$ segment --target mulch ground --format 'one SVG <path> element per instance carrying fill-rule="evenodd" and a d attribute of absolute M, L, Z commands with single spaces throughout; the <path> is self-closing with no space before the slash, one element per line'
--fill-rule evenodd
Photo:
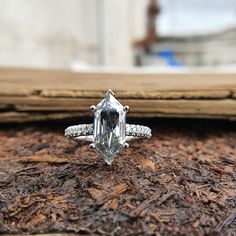
<path fill-rule="evenodd" d="M 63 130 L 67 124 L 63 123 L 53 124 L 1 125 L 0 132 L 0 233 L 35 233 L 68 232 L 92 235 L 236 235 L 236 126 L 233 122 L 181 120 L 176 121 L 168 120 L 143 121 L 153 128 L 153 136 L 151 140 L 137 141 L 130 142 L 130 147 L 117 157 L 111 167 L 107 166 L 104 162 L 94 151 L 89 149 L 88 144 L 64 139 Z"/>

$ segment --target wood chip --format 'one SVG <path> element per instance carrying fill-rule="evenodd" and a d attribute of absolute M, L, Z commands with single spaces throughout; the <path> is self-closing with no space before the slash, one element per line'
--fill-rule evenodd
<path fill-rule="evenodd" d="M 88 190 L 94 200 L 96 200 L 96 203 L 100 205 L 101 205 L 108 201 L 118 197 L 128 189 L 128 185 L 126 183 L 122 183 L 110 189 L 113 189 L 109 192 L 102 190 L 101 190 L 94 188 L 89 188 Z"/>

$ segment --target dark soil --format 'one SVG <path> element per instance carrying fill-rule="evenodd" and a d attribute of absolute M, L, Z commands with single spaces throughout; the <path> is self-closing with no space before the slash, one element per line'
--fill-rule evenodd
<path fill-rule="evenodd" d="M 143 121 L 150 125 L 153 129 L 153 137 L 149 140 L 131 142 L 130 147 L 114 160 L 114 164 L 110 167 L 92 150 L 90 150 L 87 143 L 80 143 L 64 139 L 63 132 L 66 124 L 52 124 L 10 125 L 0 128 L 0 233 L 35 233 L 68 232 L 84 234 L 119 235 L 236 235 L 236 128 L 233 122 L 183 120 L 179 121 L 163 120 Z"/>

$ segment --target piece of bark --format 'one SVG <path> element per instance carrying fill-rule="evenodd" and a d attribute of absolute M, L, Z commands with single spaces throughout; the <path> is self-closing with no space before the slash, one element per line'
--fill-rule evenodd
<path fill-rule="evenodd" d="M 178 211 L 175 209 L 167 209 L 163 210 L 159 210 L 154 213 L 149 214 L 156 219 L 156 220 L 160 222 L 164 222 L 166 223 L 170 221 L 172 217 L 173 218 L 176 215 Z"/>
<path fill-rule="evenodd" d="M 160 197 L 161 193 L 155 193 L 151 198 L 146 200 L 140 204 L 137 208 L 131 211 L 130 215 L 133 216 L 141 216 L 144 211 L 149 205 L 150 204 L 154 201 L 155 201 Z"/>
<path fill-rule="evenodd" d="M 225 218 L 221 221 L 219 223 L 216 227 L 216 230 L 220 232 L 222 231 L 232 223 L 236 218 L 236 209 L 235 211 L 231 213 Z"/>
<path fill-rule="evenodd" d="M 126 183 L 122 183 L 112 188 L 112 190 L 108 192 L 103 190 L 101 190 L 94 188 L 89 188 L 88 190 L 94 200 L 96 200 L 96 203 L 99 205 L 101 205 L 108 201 L 118 197 L 128 189 L 128 185 Z"/>
<path fill-rule="evenodd" d="M 9 157 L 11 158 L 4 158 L 5 161 L 10 161 L 27 162 L 37 162 L 54 163 L 62 163 L 60 164 L 66 163 L 70 163 L 71 161 L 65 158 L 61 158 L 53 156 L 47 155 L 31 155 L 31 156 L 15 158 Z"/>
<path fill-rule="evenodd" d="M 156 170 L 156 166 L 154 162 L 148 159 L 144 159 L 143 161 L 142 159 L 141 168 L 142 170 L 151 171 L 155 171 Z"/>

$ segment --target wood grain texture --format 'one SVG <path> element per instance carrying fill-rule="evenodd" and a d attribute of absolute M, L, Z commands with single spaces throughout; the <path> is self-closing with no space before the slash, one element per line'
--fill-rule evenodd
<path fill-rule="evenodd" d="M 90 115 L 88 108 L 91 104 L 97 104 L 104 95 L 105 91 L 110 88 L 116 92 L 116 97 L 120 100 L 123 105 L 129 105 L 131 109 L 129 117 L 172 117 L 217 118 L 236 119 L 236 73 L 192 72 L 159 73 L 127 72 L 123 73 L 113 72 L 75 72 L 44 70 L 7 68 L 0 68 L 0 122 L 17 121 L 31 121 L 53 119 L 62 119 L 70 117 L 85 116 Z"/>

